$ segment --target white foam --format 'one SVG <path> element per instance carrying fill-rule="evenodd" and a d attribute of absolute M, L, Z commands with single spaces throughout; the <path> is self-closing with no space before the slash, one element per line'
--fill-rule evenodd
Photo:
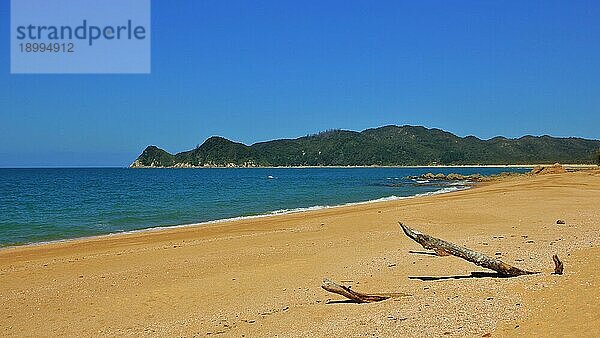
<path fill-rule="evenodd" d="M 197 225 L 217 223 L 243 219 L 265 217 L 310 211 L 343 207 L 348 206 L 359 205 L 390 201 L 408 199 L 435 195 L 468 189 L 471 187 L 465 186 L 453 186 L 447 187 L 435 191 L 407 196 L 397 196 L 393 195 L 376 199 L 357 202 L 352 202 L 336 205 L 320 205 L 308 207 L 275 210 L 265 214 L 249 216 L 242 216 L 233 218 L 223 219 L 199 223 L 190 225 Z"/>

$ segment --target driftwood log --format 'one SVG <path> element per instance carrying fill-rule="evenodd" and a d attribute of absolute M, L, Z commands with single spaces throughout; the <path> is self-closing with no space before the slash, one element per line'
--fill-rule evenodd
<path fill-rule="evenodd" d="M 393 297 L 402 296 L 409 296 L 406 294 L 366 294 L 357 292 L 352 290 L 348 287 L 338 284 L 326 278 L 325 278 L 321 287 L 326 291 L 338 294 L 358 303 L 366 303 L 377 302 L 385 300 Z"/>
<path fill-rule="evenodd" d="M 518 276 L 539 273 L 520 269 L 496 259 L 475 251 L 454 244 L 419 232 L 401 223 L 399 223 L 404 233 L 410 238 L 420 244 L 423 248 L 435 251 L 437 255 L 442 256 L 452 255 L 463 259 L 482 267 L 493 270 L 504 276 Z"/>
<path fill-rule="evenodd" d="M 563 268 L 564 268 L 563 264 L 560 260 L 558 256 L 556 254 L 552 257 L 555 264 L 555 267 L 554 274 L 561 275 L 563 274 Z"/>

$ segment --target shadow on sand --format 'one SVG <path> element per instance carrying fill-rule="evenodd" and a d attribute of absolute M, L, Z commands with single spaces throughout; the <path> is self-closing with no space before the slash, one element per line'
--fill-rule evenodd
<path fill-rule="evenodd" d="M 409 253 L 414 254 L 427 255 L 436 256 L 438 255 L 434 252 L 420 251 L 418 251 L 410 250 Z"/>
<path fill-rule="evenodd" d="M 362 304 L 358 302 L 353 300 L 347 299 L 349 300 L 330 300 L 325 303 L 326 304 Z"/>
<path fill-rule="evenodd" d="M 425 281 L 432 281 L 443 280 L 456 279 L 479 278 L 510 278 L 516 276 L 510 276 L 502 274 L 495 272 L 471 272 L 471 274 L 469 275 L 442 276 L 437 277 L 431 276 L 409 276 L 409 279 L 415 279 Z"/>

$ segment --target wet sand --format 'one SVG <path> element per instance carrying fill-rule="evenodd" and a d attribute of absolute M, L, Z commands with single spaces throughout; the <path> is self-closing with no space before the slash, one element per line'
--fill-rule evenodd
<path fill-rule="evenodd" d="M 418 198 L 343 207 L 208 225 L 146 232 L 0 250 L 0 335 L 5 336 L 104 336 L 143 335 L 198 336 L 215 335 L 241 337 L 268 336 L 438 336 L 442 335 L 459 336 L 511 336 L 518 334 L 541 336 L 597 336 L 600 329 L 600 171 L 591 171 L 534 176 L 510 177 L 465 191 Z M 504 279 L 470 274 L 486 270 L 457 258 L 433 256 L 404 236 L 397 225 L 399 220 L 421 231 L 478 250 L 525 269 L 541 271 L 541 274 Z M 319 288 L 324 276 L 353 287 L 356 291 L 406 293 L 411 295 L 371 304 L 353 304 Z M 552 254 L 556 253 L 564 260 L 565 275 L 552 275 Z M 557 219 L 565 220 L 566 224 L 556 224 Z"/>

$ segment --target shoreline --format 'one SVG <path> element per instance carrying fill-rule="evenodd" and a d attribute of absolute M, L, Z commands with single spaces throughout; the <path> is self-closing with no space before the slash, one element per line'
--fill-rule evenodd
<path fill-rule="evenodd" d="M 600 170 L 508 177 L 478 185 L 472 189 L 430 196 L 339 207 L 219 223 L 207 226 L 169 228 L 154 231 L 0 250 L 0 294 L 4 300 L 0 315 L 0 333 L 4 336 L 34 336 L 41 331 L 53 336 L 124 336 L 128 335 L 187 336 L 223 335 L 232 336 L 484 336 L 513 336 L 527 333 L 538 336 L 586 336 L 598 330 L 600 314 L 600 277 L 593 268 L 599 265 L 600 218 Z M 542 273 L 511 278 L 499 278 L 483 269 L 455 257 L 436 257 L 403 235 L 397 224 L 399 220 L 429 235 L 481 252 L 523 269 Z M 324 277 L 366 293 L 404 293 L 410 296 L 369 304 L 352 304 L 319 288 Z M 553 275 L 552 254 L 558 254 L 565 265 L 565 275 Z"/>
<path fill-rule="evenodd" d="M 27 243 L 15 245 L 0 246 L 0 254 L 4 250 L 67 243 L 82 241 L 101 240 L 105 237 L 110 238 L 121 236 L 134 235 L 140 233 L 150 233 L 164 231 L 175 230 L 181 228 L 188 228 L 201 227 L 232 222 L 295 214 L 308 213 L 320 210 L 350 207 L 360 205 L 381 203 L 400 200 L 424 197 L 451 193 L 475 188 L 476 184 L 470 184 L 462 187 L 452 186 L 445 187 L 435 191 L 407 196 L 395 196 L 393 195 L 365 201 L 351 202 L 334 205 L 315 205 L 315 206 L 276 210 L 265 213 L 254 215 L 232 217 L 201 222 L 171 225 L 162 225 L 148 228 L 100 234 L 96 235 L 60 239 L 45 241 Z"/>
<path fill-rule="evenodd" d="M 275 210 L 254 215 L 230 217 L 199 222 L 169 225 L 159 225 L 151 227 L 131 230 L 112 232 L 86 236 L 65 238 L 35 242 L 30 242 L 16 245 L 12 244 L 0 246 L 0 252 L 11 249 L 35 246 L 39 246 L 88 240 L 101 239 L 104 237 L 111 237 L 129 235 L 138 233 L 157 232 L 181 228 L 200 227 L 216 224 L 277 216 L 315 211 L 317 210 L 347 207 L 358 205 L 400 200 L 442 194 L 471 189 L 488 182 L 470 182 L 459 188 L 452 186 L 444 187 L 435 191 L 406 196 L 398 196 L 392 195 L 370 200 L 330 205 L 318 205 L 288 209 Z M 538 166 L 553 166 L 549 164 L 541 164 L 524 166 L 516 164 L 509 165 L 483 165 L 427 166 L 401 166 L 387 167 L 365 166 L 344 167 L 330 166 L 314 167 L 310 166 L 304 167 L 256 167 L 252 168 L 240 167 L 200 167 L 186 168 L 164 167 L 142 167 L 138 168 L 120 167 L 104 167 L 104 168 L 127 169 L 279 169 L 341 168 L 521 168 L 528 169 Z M 599 167 L 595 165 L 573 164 L 565 164 L 561 165 L 566 169 L 577 170 L 592 170 Z M 83 168 L 72 167 L 74 168 L 0 168 L 0 169 L 87 169 Z M 101 169 L 89 167 L 88 169 Z"/>

